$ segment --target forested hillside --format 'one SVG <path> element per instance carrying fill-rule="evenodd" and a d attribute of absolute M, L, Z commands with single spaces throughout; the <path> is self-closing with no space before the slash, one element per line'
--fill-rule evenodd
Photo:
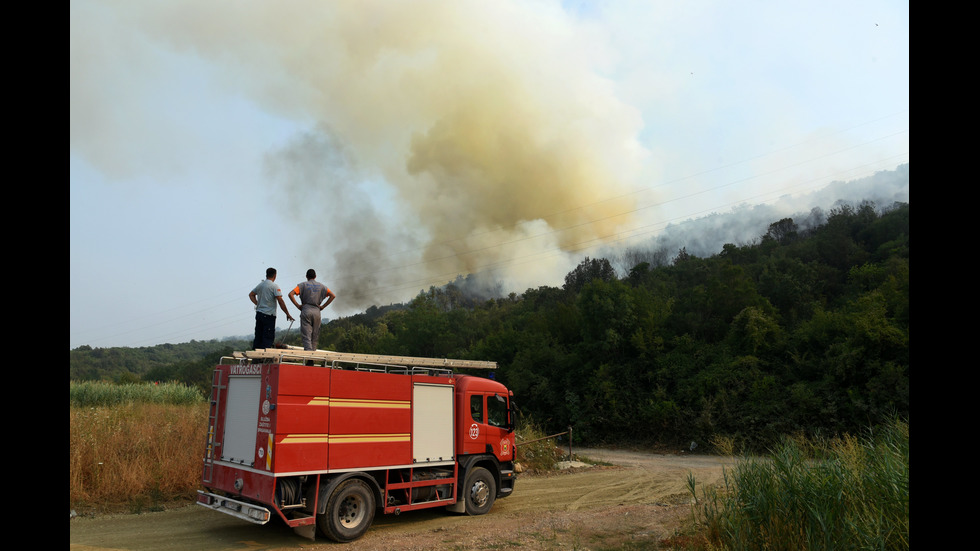
<path fill-rule="evenodd" d="M 229 339 L 231 340 L 194 341 L 178 344 L 163 344 L 154 346 L 133 348 L 125 347 L 97 348 L 82 346 L 70 351 L 70 381 L 92 381 L 101 380 L 119 383 L 131 383 L 143 381 L 178 381 L 201 388 L 203 393 L 210 380 L 210 373 L 221 355 L 252 346 L 250 341 Z"/>
<path fill-rule="evenodd" d="M 320 347 L 341 351 L 496 360 L 501 365 L 497 377 L 512 388 L 524 413 L 554 431 L 573 424 L 575 433 L 591 441 L 648 442 L 703 442 L 716 435 L 730 436 L 750 444 L 768 442 L 779 435 L 799 431 L 830 433 L 861 430 L 895 416 L 909 416 L 909 204 L 896 204 L 883 212 L 870 203 L 858 207 L 840 206 L 827 213 L 826 224 L 802 233 L 792 219 L 776 220 L 754 245 L 726 245 L 720 255 L 697 259 L 683 250 L 667 265 L 638 264 L 620 278 L 605 259 L 586 259 L 566 276 L 563 288 L 541 287 L 500 299 L 472 301 L 454 285 L 421 293 L 404 309 L 334 321 L 322 333 Z"/>
<path fill-rule="evenodd" d="M 495 376 L 513 390 L 522 412 L 550 431 L 573 425 L 577 436 L 592 442 L 671 443 L 706 442 L 714 436 L 728 436 L 752 446 L 771 442 L 781 434 L 857 432 L 897 416 L 909 417 L 909 205 L 903 202 L 882 210 L 872 204 L 840 206 L 826 213 L 826 224 L 803 230 L 791 219 L 776 220 L 752 245 L 727 244 L 719 254 L 701 259 L 682 249 L 669 261 L 661 254 L 633 254 L 638 261 L 626 274 L 617 274 L 608 260 L 587 258 L 567 275 L 563 287 L 541 287 L 498 299 L 468 293 L 465 279 L 420 293 L 410 304 L 379 308 L 328 323 L 321 334 L 319 348 L 350 352 L 495 360 L 501 366 Z M 212 341 L 138 349 L 72 349 L 72 379 L 179 380 L 206 389 L 211 366 L 221 354 L 248 344 Z"/>

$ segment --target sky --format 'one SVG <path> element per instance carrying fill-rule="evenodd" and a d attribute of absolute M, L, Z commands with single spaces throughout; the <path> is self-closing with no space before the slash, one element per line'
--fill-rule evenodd
<path fill-rule="evenodd" d="M 517 293 L 543 285 L 557 285 L 584 257 L 619 247 L 642 247 L 669 226 L 692 219 L 807 195 L 833 182 L 864 178 L 909 162 L 909 7 L 906 1 L 509 1 L 152 1 L 78 0 L 70 5 L 70 348 L 155 345 L 252 334 L 255 313 L 247 295 L 272 265 L 285 294 L 312 268 L 337 295 L 324 319 L 409 300 L 420 291 L 472 273 Z M 280 311 L 279 328 L 289 327 Z"/>

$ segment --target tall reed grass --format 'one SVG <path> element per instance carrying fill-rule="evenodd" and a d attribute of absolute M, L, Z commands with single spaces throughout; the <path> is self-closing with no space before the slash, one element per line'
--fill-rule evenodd
<path fill-rule="evenodd" d="M 693 475 L 688 480 L 689 490 L 695 498 L 695 518 L 707 532 L 708 539 L 726 550 L 753 550 L 909 549 L 909 431 L 907 422 L 897 421 L 858 438 L 850 436 L 826 441 L 799 438 L 785 439 L 767 459 L 742 458 L 725 478 L 724 489 L 703 488 L 699 496 Z"/>
<path fill-rule="evenodd" d="M 86 381 L 82 382 L 70 382 L 70 406 L 80 407 L 106 406 L 130 403 L 144 403 L 186 405 L 203 403 L 205 399 L 197 389 L 179 383 L 173 382 L 154 384 L 145 383 L 139 384 L 115 384 L 99 381 Z"/>
<path fill-rule="evenodd" d="M 200 480 L 208 407 L 203 403 L 191 405 L 169 405 L 138 403 L 126 403 L 109 407 L 70 407 L 70 507 L 103 509 L 107 506 L 126 505 L 133 511 L 139 511 L 161 502 L 179 498 L 192 498 Z"/>

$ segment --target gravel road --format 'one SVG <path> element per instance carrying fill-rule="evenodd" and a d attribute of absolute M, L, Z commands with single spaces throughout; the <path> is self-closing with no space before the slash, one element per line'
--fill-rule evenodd
<path fill-rule="evenodd" d="M 454 515 L 438 510 L 408 512 L 398 516 L 378 516 L 364 538 L 341 547 L 350 551 L 425 550 L 553 549 L 614 547 L 629 543 L 638 546 L 668 537 L 684 527 L 691 510 L 686 478 L 692 471 L 699 483 L 719 484 L 726 458 L 688 454 L 668 455 L 605 449 L 577 449 L 575 454 L 615 465 L 590 467 L 553 474 L 519 477 L 514 495 L 496 502 L 489 514 L 479 517 Z M 112 515 L 70 519 L 70 547 L 73 551 L 137 549 L 148 550 L 206 549 L 213 550 L 340 549 L 339 545 L 320 538 L 315 543 L 297 536 L 287 526 L 273 522 L 265 526 L 257 526 L 193 505 L 172 510 L 136 515 Z"/>

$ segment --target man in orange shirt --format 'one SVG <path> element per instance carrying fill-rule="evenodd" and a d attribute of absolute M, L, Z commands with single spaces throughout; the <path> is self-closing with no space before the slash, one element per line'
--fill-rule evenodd
<path fill-rule="evenodd" d="M 321 283 L 315 281 L 316 273 L 312 268 L 306 272 L 307 281 L 299 283 L 288 295 L 290 300 L 300 311 L 300 331 L 302 338 L 304 350 L 316 350 L 321 326 L 321 312 L 337 297 L 332 291 Z M 296 296 L 300 297 L 301 304 L 297 300 Z M 326 299 L 326 303 L 322 302 Z"/>

